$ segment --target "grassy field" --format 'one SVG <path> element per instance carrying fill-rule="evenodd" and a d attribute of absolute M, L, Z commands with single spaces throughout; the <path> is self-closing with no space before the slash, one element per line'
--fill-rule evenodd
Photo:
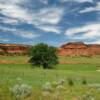
<path fill-rule="evenodd" d="M 32 66 L 31 65 L 27 63 L 29 58 L 30 57 L 24 56 L 13 57 L 1 56 L 0 57 L 1 62 L 3 60 L 10 62 L 10 61 L 14 63 L 6 64 L 0 64 L 0 100 L 16 100 L 15 95 L 12 94 L 9 88 L 14 86 L 18 81 L 18 79 L 21 79 L 22 82 L 32 87 L 32 95 L 26 98 L 21 98 L 21 100 L 100 100 L 100 95 L 99 97 L 100 91 L 100 56 L 92 57 L 91 58 L 85 57 L 59 57 L 59 61 L 61 62 L 65 62 L 64 64 L 60 64 L 56 66 L 55 65 L 55 69 L 51 69 L 45 70 L 41 68 L 32 68 Z M 52 84 L 57 82 L 60 80 L 65 80 L 65 82 L 63 86 L 64 87 L 60 89 L 60 91 L 53 87 L 53 89 L 48 95 L 47 93 L 45 97 L 43 94 L 43 88 L 42 90 L 43 85 L 49 82 Z M 72 82 L 72 86 L 71 84 L 69 80 L 73 81 Z M 85 85 L 84 83 L 84 79 L 86 83 Z M 54 98 L 56 96 L 59 98 Z M 58 96 L 58 92 L 60 92 L 59 94 Z M 87 97 L 84 97 L 85 96 Z"/>

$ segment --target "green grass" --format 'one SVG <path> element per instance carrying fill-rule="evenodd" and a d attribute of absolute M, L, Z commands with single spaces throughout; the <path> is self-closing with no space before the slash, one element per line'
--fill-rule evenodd
<path fill-rule="evenodd" d="M 100 56 L 86 57 L 82 57 L 80 56 L 76 57 L 78 56 L 74 57 L 62 56 L 59 57 L 60 61 L 67 62 L 65 61 L 70 62 L 78 62 L 86 64 L 99 64 L 100 66 Z"/>
<path fill-rule="evenodd" d="M 0 100 L 16 100 L 12 96 L 9 90 L 9 86 L 10 87 L 17 83 L 17 78 L 22 78 L 23 82 L 28 84 L 32 86 L 33 90 L 33 92 L 32 96 L 23 100 L 39 100 L 39 96 L 41 96 L 41 87 L 47 82 L 52 82 L 56 81 L 60 79 L 64 79 L 67 81 L 70 77 L 74 82 L 74 86 L 71 87 L 66 84 L 65 87 L 66 87 L 65 90 L 62 91 L 62 96 L 60 100 L 74 100 L 73 97 L 76 97 L 84 95 L 87 91 L 91 91 L 91 94 L 95 96 L 96 100 L 100 100 L 100 96 L 99 95 L 100 91 L 97 91 L 95 88 L 91 89 L 87 86 L 83 86 L 81 81 L 84 79 L 86 79 L 89 85 L 90 84 L 100 84 L 100 72 L 98 71 L 100 68 L 100 56 L 92 57 L 93 58 L 83 57 L 59 57 L 60 61 L 75 62 L 81 62 L 81 64 L 60 64 L 56 66 L 55 65 L 55 69 L 45 69 L 45 70 L 41 68 L 32 68 L 32 66 L 30 64 L 26 63 L 28 64 L 23 63 L 30 58 L 26 56 L 25 57 L 21 56 L 15 57 L 10 56 L 10 57 L 5 56 L 1 56 L 0 59 L 0 60 L 13 61 L 17 62 L 17 64 L 0 64 Z M 52 99 L 44 98 L 40 100 L 43 100 L 54 100 Z M 64 98 L 66 99 L 61 99 Z"/>
<path fill-rule="evenodd" d="M 0 56 L 0 60 L 4 60 L 9 62 L 10 61 L 14 62 L 18 64 L 23 64 L 27 62 L 28 62 L 29 58 L 28 56 L 23 56 L 25 57 L 21 56 Z"/>
<path fill-rule="evenodd" d="M 98 83 L 100 82 L 99 77 L 100 79 L 99 73 L 100 75 L 100 72 L 94 71 L 81 71 L 65 70 L 43 70 L 42 68 L 40 69 L 38 68 L 32 69 L 30 65 L 23 65 L 17 64 L 19 65 L 0 65 L 0 81 L 4 82 L 7 81 L 16 81 L 17 78 L 20 77 L 29 83 L 33 84 L 34 85 L 33 83 L 35 82 L 38 88 L 39 83 L 40 84 L 41 84 L 40 82 L 52 81 L 56 80 L 60 78 L 64 78 L 66 79 L 70 77 L 73 78 L 85 78 L 90 82 L 94 82 L 94 81 Z"/>
<path fill-rule="evenodd" d="M 96 71 L 100 69 L 99 65 L 97 64 L 61 64 L 63 65 L 60 64 L 56 66 L 56 69 L 61 70 L 66 70 L 79 71 Z"/>

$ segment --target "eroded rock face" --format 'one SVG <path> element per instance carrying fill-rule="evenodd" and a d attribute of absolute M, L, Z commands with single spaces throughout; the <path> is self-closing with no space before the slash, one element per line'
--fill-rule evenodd
<path fill-rule="evenodd" d="M 73 43 L 68 43 L 61 46 L 58 50 L 58 55 L 65 56 L 91 56 L 100 55 L 100 45 L 94 44 L 89 45 L 88 43 L 88 45 L 81 42 L 71 42 Z"/>
<path fill-rule="evenodd" d="M 58 49 L 58 55 L 63 56 L 91 56 L 100 55 L 100 45 L 94 44 L 92 44 L 88 45 L 81 42 L 70 42 L 72 43 L 68 43 L 63 45 L 59 48 Z M 0 44 L 0 55 L 28 55 L 29 51 L 32 46 L 26 45 L 11 44 Z"/>
<path fill-rule="evenodd" d="M 27 55 L 29 51 L 29 50 L 31 47 L 32 46 L 25 45 L 11 44 L 0 44 L 0 55 Z"/>

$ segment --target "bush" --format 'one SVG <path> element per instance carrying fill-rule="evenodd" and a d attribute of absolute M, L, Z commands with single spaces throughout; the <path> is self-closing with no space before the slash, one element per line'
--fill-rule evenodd
<path fill-rule="evenodd" d="M 32 91 L 30 86 L 26 84 L 22 83 L 19 83 L 18 81 L 18 83 L 14 85 L 14 86 L 10 88 L 10 91 L 14 94 L 15 98 L 19 100 L 19 99 L 24 98 L 25 98 L 31 95 Z"/>
<path fill-rule="evenodd" d="M 74 84 L 73 80 L 72 79 L 68 79 L 68 84 L 69 86 L 73 86 Z"/>
<path fill-rule="evenodd" d="M 87 85 L 87 83 L 86 79 L 83 79 L 82 82 L 83 85 Z"/>
<path fill-rule="evenodd" d="M 82 99 L 85 100 L 95 100 L 95 98 L 89 93 L 87 93 L 83 95 Z"/>

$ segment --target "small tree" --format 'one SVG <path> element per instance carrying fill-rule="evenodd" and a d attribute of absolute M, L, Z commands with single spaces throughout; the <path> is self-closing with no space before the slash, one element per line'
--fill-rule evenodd
<path fill-rule="evenodd" d="M 39 44 L 38 44 L 32 48 L 31 47 L 31 52 L 30 53 L 31 57 L 30 61 L 33 65 L 38 66 L 42 66 L 44 68 L 51 68 L 52 66 L 57 64 L 58 62 L 58 58 L 56 54 L 56 50 L 57 51 L 55 47 L 49 46 L 46 44 L 41 43 Z"/>

